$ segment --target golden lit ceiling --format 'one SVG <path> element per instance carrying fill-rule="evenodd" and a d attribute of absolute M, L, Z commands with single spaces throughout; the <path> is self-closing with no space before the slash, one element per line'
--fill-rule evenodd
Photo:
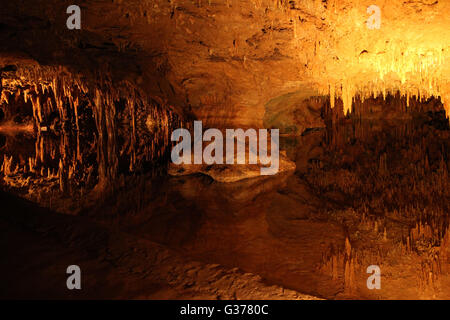
<path fill-rule="evenodd" d="M 44 65 L 62 65 L 81 74 L 95 74 L 95 70 L 106 65 L 113 79 L 130 83 L 153 96 L 181 108 L 189 106 L 196 117 L 214 125 L 262 125 L 266 104 L 270 100 L 292 92 L 303 92 L 305 97 L 313 95 L 331 95 L 343 100 L 344 110 L 350 110 L 352 101 L 359 94 L 363 99 L 370 96 L 399 91 L 406 97 L 419 96 L 423 98 L 439 95 L 450 113 L 450 89 L 448 56 L 450 51 L 450 1 L 424 0 L 420 1 L 356 0 L 309 0 L 297 1 L 269 0 L 174 0 L 88 1 L 82 6 L 82 31 L 74 32 L 64 29 L 67 16 L 64 4 L 43 0 L 41 6 L 7 5 L 1 16 L 14 34 L 1 34 L 3 43 L 6 37 L 9 42 L 19 41 L 23 51 L 19 54 Z M 375 4 L 380 10 L 380 28 L 368 28 L 367 21 L 374 15 L 367 9 Z M 36 20 L 16 21 L 4 12 L 20 14 L 49 22 L 36 24 Z M 7 56 L 9 63 L 16 52 L 8 51 L 8 47 L 19 47 L 12 44 L 1 49 L 0 62 Z M 22 26 L 29 23 L 32 33 Z"/>

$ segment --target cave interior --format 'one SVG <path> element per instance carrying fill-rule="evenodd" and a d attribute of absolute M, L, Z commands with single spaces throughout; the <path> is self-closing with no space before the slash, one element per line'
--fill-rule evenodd
<path fill-rule="evenodd" d="M 3 257 L 0 261 L 0 298 L 118 299 L 450 299 L 450 171 L 450 0 L 399 1 L 375 0 L 80 0 L 80 28 L 68 28 L 74 13 L 68 11 L 68 1 L 18 0 L 2 3 L 0 14 L 0 247 Z M 276 175 L 260 176 L 260 164 L 210 164 L 174 164 L 171 157 L 175 143 L 171 133 L 180 128 L 194 132 L 194 121 L 201 121 L 204 129 L 279 130 L 279 167 Z M 83 290 L 66 290 L 66 267 L 78 264 L 83 272 Z M 373 290 L 367 286 L 367 267 L 376 265 L 381 269 L 382 289 Z"/>

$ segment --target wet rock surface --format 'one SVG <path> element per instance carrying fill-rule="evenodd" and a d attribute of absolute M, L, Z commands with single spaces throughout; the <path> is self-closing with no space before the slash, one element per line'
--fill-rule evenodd
<path fill-rule="evenodd" d="M 255 274 L 245 273 L 237 268 L 230 269 L 216 264 L 206 264 L 194 261 L 160 245 L 141 238 L 93 223 L 85 219 L 59 215 L 43 209 L 34 208 L 34 205 L 1 193 L 0 197 L 5 208 L 13 205 L 16 209 L 13 216 L 2 211 L 0 218 L 0 228 L 2 232 L 2 253 L 11 258 L 0 263 L 0 270 L 9 274 L 2 282 L 1 297 L 11 299 L 23 298 L 56 299 L 104 298 L 113 299 L 308 299 L 318 299 L 278 286 L 272 286 L 265 283 Z M 65 269 L 75 261 L 83 269 L 83 290 L 75 294 L 65 289 Z M 22 245 L 16 246 L 19 236 Z M 10 245 L 4 247 L 7 241 Z"/>
<path fill-rule="evenodd" d="M 190 175 L 198 173 L 207 175 L 219 182 L 228 183 L 236 182 L 247 179 L 261 178 L 261 168 L 265 166 L 258 164 L 242 164 L 244 165 L 236 164 L 232 165 L 222 164 L 208 165 L 182 164 L 178 165 L 171 163 L 168 170 L 168 173 L 173 176 L 177 176 Z M 273 175 L 284 174 L 291 172 L 292 173 L 295 169 L 295 164 L 290 160 L 282 152 L 279 156 L 279 163 L 278 168 L 273 168 Z"/>
<path fill-rule="evenodd" d="M 108 298 L 309 299 L 314 296 L 335 299 L 449 298 L 450 271 L 449 172 L 450 30 L 449 1 L 389 1 L 382 5 L 382 29 L 367 28 L 367 3 L 359 1 L 193 1 L 187 0 L 165 1 L 83 1 L 81 30 L 73 31 L 66 29 L 66 2 L 17 0 L 3 3 L 0 13 L 0 181 L 3 208 L 0 214 L 0 248 L 6 258 L 0 260 L 1 297 L 28 298 Z M 170 164 L 171 134 L 178 127 L 191 129 L 192 120 L 200 120 L 209 128 L 278 128 L 282 134 L 279 175 L 260 177 L 260 165 L 225 166 L 217 165 L 174 166 Z M 65 267 L 75 262 L 84 266 L 87 288 L 79 295 L 65 291 Z M 382 266 L 383 290 L 377 293 L 366 289 L 367 266 L 376 264 Z"/>

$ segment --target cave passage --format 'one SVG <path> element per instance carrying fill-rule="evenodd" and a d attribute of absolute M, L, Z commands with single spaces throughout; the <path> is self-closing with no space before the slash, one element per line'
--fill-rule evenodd
<path fill-rule="evenodd" d="M 450 1 L 292 0 L 178 0 L 76 1 L 69 6 L 65 1 L 38 0 L 30 1 L 4 1 L 0 15 L 0 273 L 0 298 L 50 299 L 261 300 L 282 299 L 450 299 L 450 62 Z M 67 280 L 70 270 L 82 272 L 82 289 Z M 183 154 L 176 155 L 176 145 L 183 145 Z M 266 132 L 270 143 L 259 143 Z M 235 132 L 228 145 L 226 132 Z"/>
<path fill-rule="evenodd" d="M 403 254 L 388 261 L 393 273 L 407 266 L 422 271 L 410 273 L 404 281 L 386 289 L 384 298 L 417 297 L 416 292 L 409 285 L 410 281 L 417 283 L 422 294 L 436 294 L 436 284 L 445 281 L 447 274 L 444 265 L 426 255 L 434 246 L 442 246 L 448 237 L 448 178 L 450 145 L 448 121 L 439 99 L 411 100 L 408 108 L 405 99 L 397 95 L 356 102 L 352 113 L 346 116 L 331 107 L 328 99 L 315 98 L 325 126 L 306 129 L 302 135 L 283 135 L 279 147 L 296 166 L 296 171 L 269 178 L 248 179 L 228 184 L 215 181 L 207 173 L 187 176 L 170 176 L 167 169 L 170 165 L 169 152 L 172 145 L 162 125 L 171 114 L 153 103 L 144 108 L 123 99 L 113 101 L 114 141 L 102 141 L 92 105 L 88 98 L 76 97 L 80 106 L 75 114 L 69 98 L 62 97 L 63 112 L 51 108 L 55 94 L 38 92 L 24 99 L 22 91 L 13 91 L 2 107 L 9 110 L 0 124 L 9 123 L 9 130 L 1 135 L 2 186 L 7 190 L 57 212 L 81 215 L 110 226 L 117 226 L 136 236 L 184 253 L 191 259 L 207 264 L 216 264 L 261 276 L 265 282 L 323 298 L 371 298 L 371 292 L 364 288 L 364 266 L 371 261 L 382 262 L 396 251 Z M 110 186 L 99 193 L 101 182 L 101 160 L 117 166 L 115 176 L 108 177 Z M 37 120 L 32 116 L 37 100 L 44 101 L 46 96 L 49 105 L 41 104 L 41 117 Z M 105 159 L 103 148 L 116 151 Z M 29 125 L 33 130 L 23 131 L 14 129 Z"/>

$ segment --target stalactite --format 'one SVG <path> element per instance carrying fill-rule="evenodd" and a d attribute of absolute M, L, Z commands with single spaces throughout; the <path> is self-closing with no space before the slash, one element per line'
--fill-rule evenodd
<path fill-rule="evenodd" d="M 12 166 L 13 161 L 13 157 L 7 157 L 5 154 L 4 157 L 2 165 L 1 170 L 5 176 L 8 176 L 13 173 Z"/>
<path fill-rule="evenodd" d="M 331 109 L 334 109 L 335 105 L 335 86 L 334 84 L 330 84 L 330 94 L 329 92 L 330 98 L 330 105 Z"/>
<path fill-rule="evenodd" d="M 115 85 L 105 76 L 87 84 L 76 76 L 56 68 L 42 67 L 43 70 L 23 69 L 18 70 L 16 78 L 6 79 L 8 89 L 2 91 L 2 99 L 9 103 L 17 100 L 21 103 L 30 101 L 30 109 L 37 128 L 34 155 L 26 159 L 29 162 L 18 168 L 24 173 L 30 173 L 27 184 L 32 179 L 38 179 L 39 183 L 53 184 L 59 192 L 72 192 L 76 188 L 84 192 L 96 186 L 98 191 L 109 189 L 124 172 L 119 172 L 119 159 L 126 157 L 130 164 L 129 174 L 152 166 L 156 172 L 166 164 L 169 159 L 171 146 L 170 133 L 183 125 L 178 115 L 173 112 L 171 106 L 157 98 L 153 100 L 129 82 Z M 121 150 L 117 140 L 118 126 L 124 116 L 130 117 L 129 132 L 130 142 Z M 125 114 L 116 114 L 117 105 L 125 101 Z M 98 156 L 95 164 L 87 166 L 86 159 L 92 159 L 91 152 Z M 2 164 L 2 171 L 11 172 L 8 160 Z M 50 138 L 46 131 L 50 131 L 58 136 L 58 140 Z M 92 132 L 93 141 L 86 141 L 86 133 Z M 86 109 L 92 110 L 92 118 L 87 119 Z M 17 185 L 18 180 L 7 182 Z M 36 187 L 31 183 L 30 188 Z"/>

